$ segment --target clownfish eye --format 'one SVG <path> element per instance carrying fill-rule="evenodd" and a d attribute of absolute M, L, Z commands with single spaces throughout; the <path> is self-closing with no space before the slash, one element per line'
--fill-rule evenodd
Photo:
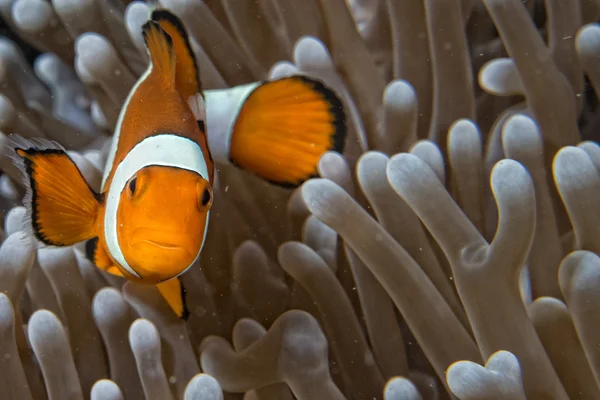
<path fill-rule="evenodd" d="M 137 181 L 137 177 L 133 177 L 130 181 L 128 186 L 129 190 L 129 197 L 131 197 L 135 194 Z"/>
<path fill-rule="evenodd" d="M 201 199 L 201 207 L 205 207 L 209 206 L 212 200 L 212 192 L 208 187 L 204 189 Z"/>

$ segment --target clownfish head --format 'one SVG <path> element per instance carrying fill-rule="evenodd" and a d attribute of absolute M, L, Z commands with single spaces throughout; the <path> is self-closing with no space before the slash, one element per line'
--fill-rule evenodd
<path fill-rule="evenodd" d="M 127 182 L 120 195 L 116 224 L 119 244 L 123 255 L 129 267 L 144 280 L 151 283 L 160 282 L 174 277 L 186 271 L 195 261 L 201 252 L 209 220 L 209 211 L 212 205 L 213 195 L 211 184 L 196 172 L 173 167 L 152 165 L 138 170 Z"/>

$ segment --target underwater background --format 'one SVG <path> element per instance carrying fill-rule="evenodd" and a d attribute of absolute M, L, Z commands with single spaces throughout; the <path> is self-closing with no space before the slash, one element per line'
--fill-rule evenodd
<path fill-rule="evenodd" d="M 600 81 L 600 0 L 163 0 L 159 1 L 81 0 L 0 0 L 0 143 L 10 134 L 54 139 L 65 146 L 91 186 L 98 191 L 119 109 L 148 62 L 140 28 L 154 6 L 167 7 L 182 19 L 192 39 L 204 89 L 217 89 L 299 73 L 321 79 L 341 96 L 347 113 L 348 137 L 344 154 L 326 153 L 319 163 L 319 177 L 290 192 L 230 166 L 220 165 L 207 241 L 198 264 L 183 275 L 190 317 L 186 323 L 176 318 L 155 288 L 126 281 L 100 271 L 86 259 L 83 247 L 37 248 L 25 228 L 22 180 L 3 147 L 0 157 L 0 205 L 3 223 L 0 257 L 0 399 L 249 399 L 462 399 L 600 399 L 600 165 L 598 93 Z"/>

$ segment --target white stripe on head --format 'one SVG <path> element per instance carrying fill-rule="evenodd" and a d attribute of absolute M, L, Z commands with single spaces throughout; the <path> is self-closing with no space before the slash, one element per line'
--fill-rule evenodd
<path fill-rule="evenodd" d="M 123 268 L 136 277 L 141 278 L 128 264 L 123 254 L 118 240 L 117 225 L 117 214 L 121 193 L 129 180 L 141 169 L 151 165 L 175 167 L 196 172 L 209 182 L 208 168 L 202 150 L 198 144 L 187 138 L 171 134 L 160 134 L 160 135 L 148 137 L 136 145 L 128 154 L 117 167 L 107 194 L 104 231 L 108 249 L 111 255 Z M 208 224 L 208 214 L 207 217 L 205 231 L 205 237 Z M 197 258 L 202 248 L 200 248 Z"/>
<path fill-rule="evenodd" d="M 117 151 L 121 129 L 125 113 L 126 113 L 130 100 L 137 89 L 148 77 L 152 71 L 152 63 L 150 60 L 148 67 L 135 84 L 130 91 L 121 109 L 115 128 L 112 140 L 111 145 L 105 165 L 101 188 L 101 192 L 104 192 L 104 186 L 112 169 L 115 156 Z"/>
<path fill-rule="evenodd" d="M 235 122 L 240 111 L 246 100 L 253 90 L 261 84 L 261 82 L 256 82 L 238 86 L 229 89 L 209 90 L 205 91 L 206 119 L 206 127 L 208 146 L 215 161 L 230 164 L 229 155 L 231 138 Z"/>

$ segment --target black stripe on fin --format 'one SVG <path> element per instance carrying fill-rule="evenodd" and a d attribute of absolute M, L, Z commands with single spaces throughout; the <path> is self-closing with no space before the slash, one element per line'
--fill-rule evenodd
<path fill-rule="evenodd" d="M 145 44 L 151 60 L 153 68 L 165 76 L 170 84 L 175 85 L 176 61 L 172 37 L 155 21 L 148 20 L 142 27 L 142 32 Z"/>
<path fill-rule="evenodd" d="M 188 53 L 192 61 L 195 71 L 195 75 L 197 79 L 197 91 L 201 92 L 201 87 L 200 81 L 198 77 L 199 68 L 193 51 L 191 46 L 189 37 L 183 23 L 180 18 L 169 10 L 165 9 L 155 9 L 151 15 L 151 20 L 156 22 L 160 24 L 161 21 L 166 21 L 173 25 L 183 40 Z"/>

